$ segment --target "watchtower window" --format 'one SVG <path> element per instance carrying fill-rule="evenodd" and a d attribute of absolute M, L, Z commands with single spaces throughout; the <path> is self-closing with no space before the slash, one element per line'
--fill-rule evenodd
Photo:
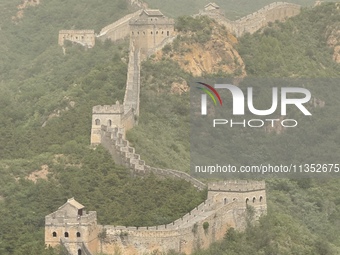
<path fill-rule="evenodd" d="M 264 197 L 260 196 L 259 201 L 262 202 L 263 198 Z"/>
<path fill-rule="evenodd" d="M 53 232 L 52 235 L 53 237 L 57 237 L 57 233 L 55 232 Z"/>
<path fill-rule="evenodd" d="M 81 235 L 80 232 L 77 232 L 76 235 L 78 238 L 82 236 Z"/>
<path fill-rule="evenodd" d="M 227 203 L 227 198 L 224 198 L 224 205 L 228 204 Z"/>
<path fill-rule="evenodd" d="M 65 238 L 68 238 L 69 237 L 69 233 L 67 232 L 65 232 L 64 235 Z"/>
<path fill-rule="evenodd" d="M 249 200 L 250 199 L 246 198 L 246 204 L 248 204 Z"/>
<path fill-rule="evenodd" d="M 152 34 L 153 34 L 152 30 L 151 33 Z"/>
<path fill-rule="evenodd" d="M 156 31 L 156 34 L 158 34 L 158 31 Z"/>
<path fill-rule="evenodd" d="M 254 196 L 252 201 L 254 202 L 252 203 L 255 203 L 256 199 Z"/>
<path fill-rule="evenodd" d="M 81 249 L 78 249 L 78 255 L 82 255 L 82 253 Z"/>
<path fill-rule="evenodd" d="M 167 36 L 169 36 L 169 31 L 167 31 Z"/>
<path fill-rule="evenodd" d="M 83 214 L 83 209 L 79 209 L 78 212 L 78 216 L 82 216 Z"/>
<path fill-rule="evenodd" d="M 108 120 L 107 124 L 109 127 L 112 126 L 112 120 Z"/>
<path fill-rule="evenodd" d="M 100 120 L 98 119 L 95 120 L 95 125 L 100 125 Z"/>

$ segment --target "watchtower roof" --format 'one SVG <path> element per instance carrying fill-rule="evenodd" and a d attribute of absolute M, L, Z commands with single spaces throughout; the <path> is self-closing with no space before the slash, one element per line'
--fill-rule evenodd
<path fill-rule="evenodd" d="M 156 9 L 144 9 L 142 13 L 140 15 L 141 17 L 144 13 L 145 14 L 150 17 L 163 17 L 164 15 L 160 10 Z"/>
<path fill-rule="evenodd" d="M 211 3 L 209 3 L 203 7 L 206 9 L 219 9 L 220 7 L 215 3 L 209 2 Z"/>
<path fill-rule="evenodd" d="M 57 209 L 59 210 L 63 208 L 67 205 L 70 205 L 75 208 L 79 210 L 85 208 L 85 206 L 84 206 L 78 202 L 73 198 L 69 198 L 71 199 L 68 199 L 66 203 Z"/>

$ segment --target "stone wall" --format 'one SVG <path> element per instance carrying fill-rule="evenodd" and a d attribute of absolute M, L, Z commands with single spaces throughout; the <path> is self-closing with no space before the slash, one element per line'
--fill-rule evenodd
<path fill-rule="evenodd" d="M 300 5 L 293 4 L 285 2 L 275 2 L 268 5 L 253 13 L 234 21 L 231 21 L 224 16 L 221 12 L 215 10 L 211 11 L 201 10 L 198 15 L 204 15 L 214 19 L 218 22 L 226 27 L 230 31 L 236 35 L 237 38 L 247 33 L 253 34 L 260 29 L 268 25 L 269 22 L 275 22 L 276 20 L 283 21 L 288 18 L 299 14 L 301 7 Z"/>
<path fill-rule="evenodd" d="M 168 224 L 148 227 L 104 226 L 100 228 L 106 231 L 107 235 L 105 239 L 101 240 L 98 248 L 98 252 L 113 254 L 118 251 L 126 255 L 132 255 L 150 253 L 154 251 L 166 252 L 172 250 L 189 254 L 199 248 L 207 248 L 211 243 L 223 238 L 227 230 L 231 227 L 241 230 L 245 228 L 246 217 L 245 216 L 247 205 L 252 206 L 255 210 L 255 219 L 267 211 L 265 187 L 265 183 L 260 181 L 223 181 L 219 182 L 210 183 L 208 187 L 208 198 L 202 203 L 182 217 Z M 183 179 L 191 183 L 199 189 L 203 189 L 207 187 L 205 184 L 185 173 L 174 170 L 154 168 L 145 164 L 145 161 L 141 160 L 140 155 L 135 153 L 135 150 L 124 137 L 125 132 L 123 128 L 110 128 L 102 126 L 101 143 L 111 154 L 117 163 L 125 166 L 130 169 L 134 175 L 144 175 L 149 173 L 153 173 L 162 177 Z M 202 226 L 208 226 L 206 229 Z"/>
<path fill-rule="evenodd" d="M 161 44 L 155 46 L 155 47 L 148 49 L 147 54 L 146 52 L 146 56 L 147 58 L 154 54 L 158 51 L 163 49 L 165 45 L 170 44 L 172 43 L 177 36 L 175 35 L 167 37 L 160 43 Z"/>
<path fill-rule="evenodd" d="M 71 217 L 65 213 L 65 214 L 61 211 L 57 211 L 45 217 L 45 244 L 52 247 L 59 245 L 61 241 L 68 251 L 71 251 L 71 254 L 76 254 L 78 249 L 82 249 L 81 244 L 83 243 L 92 253 L 96 252 L 98 245 L 98 236 L 97 215 L 95 211 L 92 211 L 88 213 L 85 212 L 83 216 L 77 217 Z"/>
<path fill-rule="evenodd" d="M 140 53 L 139 49 L 135 49 L 133 44 L 131 42 L 130 47 L 129 60 L 127 76 L 127 80 L 125 93 L 124 98 L 124 106 L 128 109 L 132 109 L 132 110 L 136 116 L 139 116 L 139 108 L 140 86 L 140 63 L 141 65 L 140 57 Z"/>
<path fill-rule="evenodd" d="M 54 212 L 45 217 L 45 244 L 54 247 L 60 244 L 72 255 L 81 253 L 89 255 L 102 253 L 109 254 L 139 255 L 150 254 L 155 251 L 166 252 L 172 250 L 188 254 L 199 248 L 208 248 L 211 243 L 222 239 L 229 228 L 234 228 L 242 231 L 246 225 L 247 206 L 251 203 L 244 198 L 255 196 L 264 198 L 252 201 L 251 205 L 255 212 L 255 220 L 261 215 L 266 213 L 267 209 L 266 202 L 265 183 L 254 181 L 229 181 L 209 184 L 208 197 L 205 201 L 178 219 L 165 225 L 142 227 L 135 227 L 104 225 L 97 225 L 97 215 L 95 211 L 87 213 L 83 210 L 83 206 L 70 198 L 67 203 Z"/>
<path fill-rule="evenodd" d="M 139 10 L 135 12 L 127 15 L 115 22 L 107 26 L 102 29 L 97 37 L 104 42 L 107 38 L 108 39 L 114 42 L 115 41 L 122 39 L 130 35 L 130 31 L 129 22 L 132 18 L 135 18 L 139 16 L 142 10 Z"/>
<path fill-rule="evenodd" d="M 201 190 L 206 188 L 206 185 L 200 181 L 192 177 L 188 174 L 180 171 L 168 169 L 163 169 L 152 167 L 146 165 L 144 160 L 141 160 L 140 155 L 135 152 L 135 148 L 131 147 L 128 142 L 125 138 L 125 132 L 124 128 L 114 127 L 116 128 L 109 128 L 105 126 L 101 126 L 101 143 L 110 153 L 113 157 L 116 163 L 125 166 L 130 169 L 135 176 L 153 173 L 158 176 L 166 178 L 170 178 L 183 179 L 191 183 L 196 187 Z"/>
<path fill-rule="evenodd" d="M 122 117 L 124 114 L 124 106 L 119 104 L 117 101 L 115 105 L 98 105 L 93 107 L 92 112 L 92 117 L 91 140 L 91 144 L 96 145 L 96 144 L 100 144 L 101 140 L 101 125 L 105 125 L 109 127 L 113 126 L 113 125 L 122 127 L 124 126 L 122 122 Z"/>
<path fill-rule="evenodd" d="M 232 201 L 231 200 L 238 193 L 234 191 L 234 194 L 230 193 L 224 197 L 232 202 L 226 203 L 218 198 L 218 194 L 213 195 L 209 194 L 209 198 L 187 214 L 175 221 L 165 225 L 146 227 L 103 226 L 102 228 L 106 231 L 107 235 L 105 239 L 101 241 L 101 249 L 97 251 L 112 254 L 118 250 L 127 255 L 151 253 L 154 251 L 166 252 L 172 250 L 189 254 L 199 248 L 208 248 L 210 244 L 223 238 L 227 230 L 232 227 L 240 230 L 244 229 L 245 225 L 246 202 L 237 199 Z M 252 205 L 257 213 L 259 215 L 266 212 L 266 203 L 258 201 Z M 265 198 L 265 190 L 261 193 Z"/>
<path fill-rule="evenodd" d="M 60 32 L 59 30 L 58 45 L 63 46 L 65 41 L 69 41 L 80 44 L 88 48 L 92 48 L 95 44 L 95 35 L 94 30 L 61 30 Z"/>
<path fill-rule="evenodd" d="M 154 49 L 160 45 L 166 40 L 171 37 L 175 36 L 174 25 L 174 20 L 163 16 L 153 17 L 149 17 L 142 12 L 140 16 L 136 18 L 130 20 L 130 39 L 134 47 L 140 51 L 142 60 L 144 60 L 147 58 L 149 50 Z"/>

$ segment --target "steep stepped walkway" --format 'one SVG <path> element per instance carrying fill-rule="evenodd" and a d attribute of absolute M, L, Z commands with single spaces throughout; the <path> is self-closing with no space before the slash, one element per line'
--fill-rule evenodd
<path fill-rule="evenodd" d="M 132 109 L 135 115 L 138 116 L 139 114 L 139 107 L 140 85 L 140 52 L 139 50 L 135 50 L 132 44 L 130 46 L 129 62 L 128 67 L 127 80 L 125 93 L 124 100 L 124 108 L 128 110 L 128 109 Z"/>
<path fill-rule="evenodd" d="M 110 152 L 114 159 L 116 163 L 123 165 L 132 170 L 135 175 L 143 175 L 153 173 L 158 176 L 185 180 L 189 182 L 197 188 L 197 189 L 202 190 L 206 188 L 206 184 L 205 184 L 186 173 L 176 170 L 155 168 L 145 164 L 145 161 L 140 159 L 140 155 L 135 153 L 135 149 L 129 145 L 129 141 L 128 141 L 122 137 L 125 137 L 125 132 L 123 128 L 109 128 L 103 125 L 101 131 L 102 140 L 101 144 Z"/>

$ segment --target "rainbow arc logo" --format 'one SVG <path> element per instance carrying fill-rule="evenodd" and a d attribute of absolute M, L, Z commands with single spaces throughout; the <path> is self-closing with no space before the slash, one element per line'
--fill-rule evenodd
<path fill-rule="evenodd" d="M 221 98 L 219 94 L 212 86 L 202 82 L 197 82 L 197 83 L 202 85 L 205 86 L 206 88 L 203 87 L 204 88 L 200 87 L 195 87 L 203 91 L 208 95 L 210 96 L 210 97 L 213 101 L 215 105 L 217 105 L 216 98 L 215 99 L 214 94 L 217 98 L 221 106 L 222 106 L 223 103 L 222 102 Z M 208 88 L 209 89 L 205 89 L 207 88 Z"/>
<path fill-rule="evenodd" d="M 216 90 L 215 88 L 208 84 L 201 82 L 197 82 L 197 83 L 202 85 L 205 87 L 196 87 L 196 88 L 201 90 L 207 94 L 201 94 L 202 105 L 201 107 L 202 115 L 206 115 L 207 113 L 206 104 L 207 106 L 207 96 L 208 94 L 216 106 L 217 104 L 216 97 L 219 102 L 220 105 L 222 106 L 223 103 L 221 98 L 219 94 Z"/>

